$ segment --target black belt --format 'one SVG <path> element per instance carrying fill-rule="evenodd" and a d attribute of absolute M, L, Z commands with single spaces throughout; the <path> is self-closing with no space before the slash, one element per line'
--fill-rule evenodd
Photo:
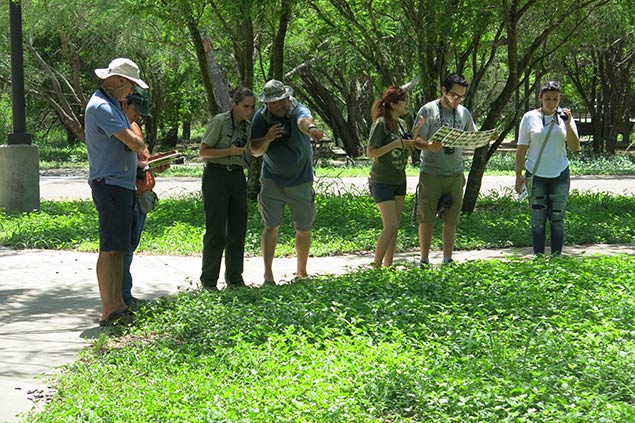
<path fill-rule="evenodd" d="M 224 164 L 212 163 L 211 162 L 206 165 L 215 168 L 217 168 L 229 171 L 241 171 L 244 169 L 243 166 L 239 165 Z"/>

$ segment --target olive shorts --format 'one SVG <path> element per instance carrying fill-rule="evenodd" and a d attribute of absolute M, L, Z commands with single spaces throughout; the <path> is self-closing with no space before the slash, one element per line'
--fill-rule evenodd
<path fill-rule="evenodd" d="M 418 223 L 430 224 L 435 222 L 438 204 L 442 195 L 449 194 L 452 198 L 452 205 L 441 214 L 441 218 L 444 223 L 456 224 L 462 207 L 463 191 L 465 184 L 465 176 L 462 174 L 449 176 L 433 175 L 424 173 L 420 173 L 419 183 L 417 188 L 418 192 Z"/>
<path fill-rule="evenodd" d="M 302 232 L 310 231 L 316 218 L 315 197 L 312 182 L 290 187 L 281 186 L 269 179 L 263 178 L 261 181 L 261 190 L 258 196 L 258 204 L 264 225 L 270 227 L 276 227 L 280 226 L 283 220 L 285 203 L 289 208 L 292 223 L 296 230 Z"/>

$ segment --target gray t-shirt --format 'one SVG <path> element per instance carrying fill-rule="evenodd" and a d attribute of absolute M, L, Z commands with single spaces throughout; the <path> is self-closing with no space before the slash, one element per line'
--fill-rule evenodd
<path fill-rule="evenodd" d="M 422 137 L 428 141 L 436 131 L 443 126 L 460 129 L 466 131 L 477 131 L 471 115 L 468 109 L 461 105 L 456 109 L 447 109 L 442 107 L 439 99 L 427 103 L 421 107 L 415 119 L 415 124 L 422 115 L 425 121 L 418 134 L 413 134 L 414 138 L 418 135 Z M 464 170 L 463 153 L 462 148 L 457 147 L 450 149 L 444 148 L 435 153 L 428 150 L 422 150 L 420 155 L 421 161 L 420 168 L 421 172 L 434 175 L 447 176 L 452 176 L 462 174 Z"/>

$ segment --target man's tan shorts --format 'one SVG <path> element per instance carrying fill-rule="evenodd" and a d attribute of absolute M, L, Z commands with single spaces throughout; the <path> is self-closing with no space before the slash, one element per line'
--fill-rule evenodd
<path fill-rule="evenodd" d="M 281 225 L 284 215 L 284 209 L 285 203 L 289 207 L 292 223 L 296 229 L 301 232 L 311 231 L 316 216 L 315 199 L 312 181 L 298 186 L 288 187 L 278 185 L 271 180 L 263 178 L 261 181 L 261 190 L 258 196 L 258 204 L 264 225 L 270 227 L 277 227 Z"/>
<path fill-rule="evenodd" d="M 441 214 L 441 218 L 444 223 L 456 224 L 462 207 L 463 191 L 465 184 L 465 176 L 462 174 L 451 176 L 443 176 L 420 173 L 418 188 L 418 223 L 423 223 L 430 224 L 435 222 L 437 211 L 437 206 L 442 195 L 447 194 L 451 195 L 452 199 L 452 206 L 447 209 Z"/>

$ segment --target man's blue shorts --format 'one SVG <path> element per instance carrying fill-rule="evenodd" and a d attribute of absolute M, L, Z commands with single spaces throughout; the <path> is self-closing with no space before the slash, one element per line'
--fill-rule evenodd
<path fill-rule="evenodd" d="M 130 250 L 132 240 L 133 209 L 135 198 L 134 191 L 121 187 L 107 184 L 104 179 L 94 180 L 89 182 L 91 188 L 93 201 L 98 212 L 99 220 L 100 251 L 119 251 L 126 252 Z"/>

